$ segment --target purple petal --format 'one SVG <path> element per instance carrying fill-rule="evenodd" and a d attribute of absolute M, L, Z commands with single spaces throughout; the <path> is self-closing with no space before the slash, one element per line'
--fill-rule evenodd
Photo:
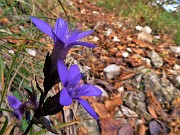
<path fill-rule="evenodd" d="M 94 110 L 89 104 L 88 102 L 80 98 L 79 98 L 77 99 L 76 99 L 84 108 L 91 116 L 97 120 L 99 120 L 99 118 Z"/>
<path fill-rule="evenodd" d="M 60 104 L 64 106 L 68 106 L 72 104 L 72 99 L 68 92 L 66 88 L 63 88 L 61 91 L 59 101 Z"/>
<path fill-rule="evenodd" d="M 20 110 L 16 110 L 14 113 L 14 116 L 20 121 L 22 118 L 22 114 L 18 111 Z"/>
<path fill-rule="evenodd" d="M 53 38 L 52 29 L 52 27 L 46 22 L 42 20 L 35 17 L 30 17 L 32 22 L 37 26 L 35 27 L 37 27 L 43 32 Z"/>
<path fill-rule="evenodd" d="M 66 42 L 66 38 L 68 35 L 68 25 L 66 21 L 61 18 L 58 18 L 55 24 L 54 30 L 56 35 L 61 41 Z"/>
<path fill-rule="evenodd" d="M 7 96 L 8 100 L 8 101 L 10 105 L 13 109 L 18 109 L 22 103 L 21 101 L 14 96 Z"/>
<path fill-rule="evenodd" d="M 82 32 L 78 34 L 77 38 L 78 40 L 94 32 L 94 30 L 90 30 L 88 31 Z"/>
<path fill-rule="evenodd" d="M 76 96 L 80 97 L 81 96 L 100 96 L 102 93 L 102 91 L 98 88 L 94 86 L 90 85 L 86 85 L 88 84 L 84 85 L 83 85 L 78 88 L 78 94 Z"/>
<path fill-rule="evenodd" d="M 73 42 L 75 42 L 79 39 L 77 37 L 80 32 L 78 28 L 76 29 L 70 33 L 69 32 L 70 36 L 67 41 L 66 43 L 66 47 L 69 43 L 70 44 Z"/>
<path fill-rule="evenodd" d="M 76 89 L 76 88 L 80 82 L 81 78 L 82 80 L 82 76 L 83 75 L 79 74 L 67 83 L 69 84 L 65 87 L 68 89 Z M 70 92 L 73 93 L 73 91 Z"/>
<path fill-rule="evenodd" d="M 85 46 L 91 48 L 95 48 L 96 46 L 96 45 L 88 42 L 84 42 L 76 41 L 71 43 L 67 45 L 66 45 L 65 49 L 69 49 L 68 50 L 74 46 L 77 45 Z"/>
<path fill-rule="evenodd" d="M 69 69 L 69 75 L 70 75 L 69 79 L 71 80 L 77 76 L 79 73 L 80 75 L 80 71 L 77 65 L 72 65 Z"/>
<path fill-rule="evenodd" d="M 59 76 L 61 81 L 64 86 L 65 88 L 68 83 L 69 75 L 68 69 L 64 63 L 63 60 L 58 60 L 57 64 L 58 66 L 58 70 Z"/>

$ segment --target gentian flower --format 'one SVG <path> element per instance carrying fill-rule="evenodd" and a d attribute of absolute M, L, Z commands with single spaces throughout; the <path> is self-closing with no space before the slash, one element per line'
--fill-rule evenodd
<path fill-rule="evenodd" d="M 60 94 L 59 102 L 61 105 L 68 106 L 72 103 L 73 99 L 76 99 L 86 110 L 89 114 L 97 120 L 99 119 L 96 113 L 93 109 L 89 104 L 88 102 L 81 98 L 79 97 L 84 96 L 98 96 L 102 94 L 102 91 L 97 88 L 97 87 L 87 84 L 83 84 L 81 81 L 82 76 L 79 69 L 77 65 L 73 65 L 68 69 L 62 60 L 58 60 L 58 71 L 60 79 L 64 87 L 61 91 Z"/>
<path fill-rule="evenodd" d="M 82 38 L 92 33 L 94 31 L 92 30 L 91 30 L 83 32 L 81 31 L 77 28 L 73 30 L 69 29 L 68 26 L 67 22 L 61 18 L 58 18 L 55 24 L 54 28 L 53 28 L 46 22 L 42 20 L 35 17 L 31 17 L 32 22 L 43 32 L 51 37 L 54 41 L 54 47 L 52 53 L 52 61 L 53 65 L 57 65 L 57 59 L 64 60 L 67 54 L 71 47 L 72 47 L 75 45 L 80 45 L 93 48 L 97 46 L 91 43 L 78 41 Z M 57 70 L 57 66 L 55 66 L 56 68 Z"/>
<path fill-rule="evenodd" d="M 23 103 L 18 99 L 14 96 L 7 96 L 8 101 L 10 105 L 14 110 L 14 114 L 17 119 L 20 120 L 21 120 L 23 114 L 26 112 L 26 116 L 29 121 L 30 113 L 31 112 L 25 110 L 30 107 L 30 103 L 28 101 L 24 103 Z"/>

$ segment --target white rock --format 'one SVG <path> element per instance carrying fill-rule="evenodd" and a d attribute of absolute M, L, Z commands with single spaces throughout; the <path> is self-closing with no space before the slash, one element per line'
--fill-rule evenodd
<path fill-rule="evenodd" d="M 14 54 L 14 51 L 12 50 L 7 51 L 11 54 Z"/>
<path fill-rule="evenodd" d="M 180 68 L 180 66 L 176 64 L 173 66 L 174 71 L 175 69 L 177 72 Z"/>
<path fill-rule="evenodd" d="M 108 79 L 112 79 L 113 78 L 117 75 L 119 75 L 120 71 L 120 67 L 115 64 L 110 64 L 112 65 L 108 65 L 105 69 L 104 67 L 104 72 L 105 72 Z"/>
<path fill-rule="evenodd" d="M 127 51 L 132 52 L 131 48 L 127 48 Z"/>
<path fill-rule="evenodd" d="M 117 36 L 114 36 L 112 41 L 116 42 L 120 42 L 120 41 Z"/>
<path fill-rule="evenodd" d="M 145 31 L 141 31 L 143 32 L 138 33 L 138 37 L 137 35 L 138 39 L 152 43 L 153 39 L 153 38 L 150 34 Z"/>
<path fill-rule="evenodd" d="M 117 90 L 119 93 L 123 93 L 124 91 L 124 86 L 123 88 L 122 86 L 117 89 Z"/>
<path fill-rule="evenodd" d="M 152 51 L 148 53 L 148 56 L 151 60 L 154 66 L 154 67 L 158 68 L 163 66 L 163 61 L 162 57 L 160 57 L 158 53 L 154 51 Z"/>
<path fill-rule="evenodd" d="M 145 26 L 143 30 L 144 31 L 150 34 L 152 31 L 152 30 L 149 26 Z"/>
<path fill-rule="evenodd" d="M 91 12 L 94 14 L 99 14 L 99 12 L 95 11 Z"/>
<path fill-rule="evenodd" d="M 154 39 L 160 39 L 160 36 L 154 36 Z"/>
<path fill-rule="evenodd" d="M 29 53 L 27 54 L 31 54 L 30 55 L 35 57 L 36 55 L 36 51 L 31 49 L 27 49 L 25 50 Z"/>
<path fill-rule="evenodd" d="M 170 50 L 175 53 L 179 55 L 180 55 L 180 46 L 170 46 Z"/>
<path fill-rule="evenodd" d="M 86 10 L 84 9 L 83 9 L 79 12 L 82 14 L 86 14 Z"/>
<path fill-rule="evenodd" d="M 128 58 L 129 54 L 128 52 L 124 52 L 123 51 L 122 56 L 126 58 L 127 56 Z"/>
<path fill-rule="evenodd" d="M 112 32 L 113 30 L 110 28 L 106 28 L 106 31 L 104 31 L 104 35 L 109 36 Z"/>
<path fill-rule="evenodd" d="M 134 29 L 141 31 L 142 31 L 143 27 L 141 26 L 136 26 L 136 28 Z"/>
<path fill-rule="evenodd" d="M 95 37 L 92 39 L 96 42 L 99 40 L 101 40 L 97 37 Z"/>

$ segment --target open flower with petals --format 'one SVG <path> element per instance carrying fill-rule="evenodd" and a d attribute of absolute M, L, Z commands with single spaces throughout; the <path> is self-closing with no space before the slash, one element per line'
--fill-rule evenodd
<path fill-rule="evenodd" d="M 32 22 L 43 32 L 51 37 L 54 41 L 54 47 L 52 53 L 52 61 L 54 65 L 57 65 L 57 59 L 64 60 L 70 48 L 74 46 L 75 45 L 80 45 L 89 47 L 93 48 L 97 46 L 91 43 L 78 41 L 82 38 L 92 33 L 94 31 L 92 30 L 82 32 L 77 28 L 73 30 L 69 29 L 68 27 L 68 23 L 64 20 L 62 18 L 58 18 L 55 24 L 54 28 L 53 28 L 46 22 L 42 20 L 35 17 L 31 17 Z"/>
<path fill-rule="evenodd" d="M 93 109 L 89 104 L 88 102 L 81 98 L 79 97 L 84 96 L 98 96 L 102 94 L 102 91 L 97 88 L 97 87 L 87 84 L 83 84 L 81 83 L 81 79 L 82 77 L 79 69 L 77 65 L 73 65 L 68 69 L 62 60 L 58 60 L 58 71 L 60 79 L 64 87 L 61 92 L 60 94 L 59 103 L 62 105 L 67 106 L 71 104 L 72 104 L 73 99 L 75 99 L 86 109 L 89 114 L 97 120 L 99 119 L 96 113 Z"/>
<path fill-rule="evenodd" d="M 23 114 L 26 113 L 27 120 L 28 118 L 29 120 L 30 114 L 30 112 L 25 110 L 30 107 L 30 103 L 28 101 L 24 103 L 23 103 L 18 99 L 14 96 L 7 96 L 8 101 L 10 105 L 14 110 L 14 114 L 17 119 L 20 120 L 21 120 Z"/>

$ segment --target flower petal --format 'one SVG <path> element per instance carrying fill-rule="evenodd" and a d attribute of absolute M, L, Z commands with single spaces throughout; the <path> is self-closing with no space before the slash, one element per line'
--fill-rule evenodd
<path fill-rule="evenodd" d="M 102 93 L 102 91 L 98 88 L 94 86 L 86 84 L 84 85 L 83 85 L 76 89 L 78 89 L 78 94 L 76 96 L 80 97 L 81 96 L 100 96 Z"/>
<path fill-rule="evenodd" d="M 72 104 L 72 99 L 68 92 L 69 91 L 65 88 L 63 88 L 60 93 L 59 102 L 60 104 L 64 106 L 68 106 Z"/>
<path fill-rule="evenodd" d="M 94 30 L 88 30 L 90 31 L 85 31 L 78 34 L 77 38 L 78 40 L 94 32 Z"/>
<path fill-rule="evenodd" d="M 42 20 L 32 16 L 30 18 L 31 20 L 36 26 L 37 27 L 43 32 L 53 38 L 52 29 L 52 27 L 46 22 Z"/>
<path fill-rule="evenodd" d="M 14 116 L 20 121 L 22 118 L 22 114 L 18 111 L 20 110 L 16 110 L 15 112 L 14 110 Z"/>
<path fill-rule="evenodd" d="M 76 89 L 77 86 L 78 88 L 78 83 L 79 85 L 81 78 L 82 80 L 82 76 L 83 75 L 79 74 L 77 76 L 72 79 L 73 80 L 68 81 L 68 85 L 65 87 L 69 90 L 70 89 Z M 72 95 L 73 92 L 74 91 L 70 91 Z"/>
<path fill-rule="evenodd" d="M 66 42 L 66 38 L 68 35 L 68 25 L 66 21 L 61 18 L 58 18 L 55 24 L 54 30 L 56 35 L 59 39 L 65 43 Z"/>
<path fill-rule="evenodd" d="M 69 79 L 71 80 L 77 76 L 79 73 L 80 75 L 80 70 L 77 65 L 72 65 L 69 69 L 69 76 L 70 74 Z"/>
<path fill-rule="evenodd" d="M 95 48 L 96 46 L 96 45 L 88 42 L 84 42 L 76 41 L 74 42 L 73 42 L 65 46 L 65 49 L 69 49 L 68 50 L 74 46 L 77 45 L 85 46 L 91 48 Z"/>
<path fill-rule="evenodd" d="M 58 60 L 57 64 L 58 68 L 58 71 L 60 79 L 64 87 L 66 87 L 67 83 L 68 85 L 69 74 L 68 69 L 64 63 L 63 60 Z"/>
<path fill-rule="evenodd" d="M 8 101 L 10 105 L 13 109 L 18 109 L 22 103 L 21 101 L 14 96 L 7 96 Z"/>
<path fill-rule="evenodd" d="M 95 111 L 94 110 L 89 104 L 88 102 L 80 98 L 76 99 L 84 108 L 91 116 L 97 120 L 99 120 L 99 118 Z"/>
<path fill-rule="evenodd" d="M 70 37 L 68 37 L 68 39 L 66 43 L 66 46 L 69 44 L 73 43 L 71 42 L 75 42 L 79 39 L 77 37 L 80 32 L 80 31 L 77 27 L 74 31 L 70 32 L 69 31 Z"/>

